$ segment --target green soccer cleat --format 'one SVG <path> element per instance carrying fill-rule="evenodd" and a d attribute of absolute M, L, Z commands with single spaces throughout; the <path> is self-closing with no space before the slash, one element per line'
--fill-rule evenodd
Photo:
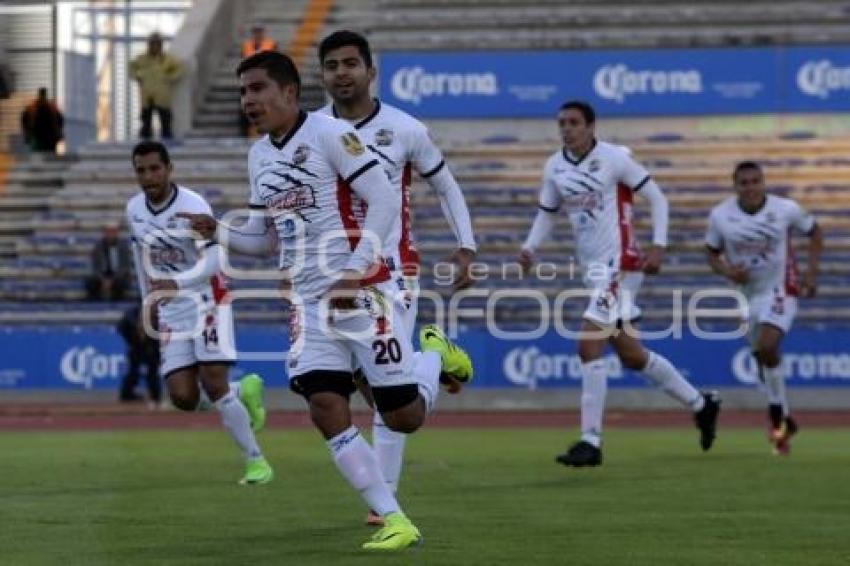
<path fill-rule="evenodd" d="M 369 542 L 364 543 L 362 547 L 364 550 L 385 551 L 395 551 L 404 549 L 422 543 L 422 538 L 421 533 L 401 511 L 388 514 L 384 518 L 385 526 L 375 533 Z"/>
<path fill-rule="evenodd" d="M 440 381 L 450 394 L 458 393 L 463 385 L 472 380 L 473 376 L 473 368 L 470 358 L 464 350 L 452 343 L 437 325 L 425 325 L 420 332 L 420 346 L 422 351 L 432 351 L 440 354 L 442 362 Z"/>
<path fill-rule="evenodd" d="M 252 430 L 258 432 L 264 428 L 266 417 L 266 411 L 263 405 L 263 388 L 264 384 L 262 378 L 258 375 L 253 373 L 245 376 L 239 381 L 239 396 L 240 400 L 245 407 L 248 413 Z"/>
<path fill-rule="evenodd" d="M 247 460 L 245 475 L 239 481 L 239 485 L 256 485 L 268 483 L 273 479 L 274 475 L 273 470 L 264 457 L 259 457 Z"/>

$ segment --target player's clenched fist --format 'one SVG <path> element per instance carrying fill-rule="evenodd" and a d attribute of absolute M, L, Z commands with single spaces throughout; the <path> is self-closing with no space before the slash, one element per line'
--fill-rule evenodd
<path fill-rule="evenodd" d="M 202 239 L 213 239 L 215 235 L 217 227 L 217 223 L 214 217 L 210 215 L 184 212 L 178 212 L 175 216 L 179 218 L 183 218 L 189 220 L 189 227 L 194 231 L 201 235 Z"/>

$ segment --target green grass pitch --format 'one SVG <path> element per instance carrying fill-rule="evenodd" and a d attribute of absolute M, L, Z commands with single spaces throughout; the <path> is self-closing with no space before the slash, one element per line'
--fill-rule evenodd
<path fill-rule="evenodd" d="M 760 429 L 723 430 L 714 451 L 703 455 L 692 430 L 608 430 L 602 468 L 575 470 L 554 465 L 553 457 L 573 436 L 553 429 L 425 430 L 411 438 L 399 499 L 426 539 L 424 545 L 399 555 L 369 555 L 358 549 L 372 531 L 362 523 L 366 509 L 336 471 L 318 434 L 309 430 L 276 430 L 260 435 L 278 477 L 269 485 L 251 488 L 236 486 L 242 463 L 224 433 L 216 430 L 77 433 L 0 432 L 0 565 L 170 565 L 313 564 L 558 565 L 836 565 L 850 562 L 850 429 L 803 430 L 789 459 L 772 457 Z"/>

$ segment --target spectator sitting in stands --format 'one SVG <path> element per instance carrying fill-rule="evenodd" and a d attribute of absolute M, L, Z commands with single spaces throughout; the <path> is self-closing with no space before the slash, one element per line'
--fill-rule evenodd
<path fill-rule="evenodd" d="M 251 28 L 251 37 L 243 41 L 241 48 L 241 55 L 243 59 L 261 51 L 278 51 L 279 49 L 277 42 L 271 38 L 265 35 L 265 28 L 263 24 L 259 23 L 255 23 Z M 249 120 L 242 110 L 240 105 L 239 114 L 240 119 L 239 124 L 241 135 L 245 137 L 253 137 L 255 134 Z"/>
<path fill-rule="evenodd" d="M 57 145 L 64 137 L 63 129 L 64 125 L 64 118 L 54 100 L 49 100 L 47 88 L 41 87 L 38 91 L 38 96 L 26 107 L 21 116 L 21 127 L 25 142 L 33 151 L 55 153 Z"/>
<path fill-rule="evenodd" d="M 146 366 L 145 376 L 147 384 L 149 406 L 153 409 L 161 406 L 162 394 L 162 387 L 159 373 L 160 353 L 158 340 L 150 337 L 145 331 L 140 315 L 141 310 L 140 305 L 136 304 L 124 313 L 116 328 L 127 344 L 127 371 L 122 380 L 118 399 L 122 402 L 139 401 L 143 398 L 134 391 L 140 379 L 139 373 L 142 365 Z"/>
<path fill-rule="evenodd" d="M 130 248 L 127 241 L 119 237 L 119 227 L 117 223 L 111 222 L 104 227 L 102 239 L 95 243 L 91 253 L 92 273 L 85 282 L 87 292 L 89 300 L 119 300 L 123 299 L 130 282 L 132 261 Z"/>

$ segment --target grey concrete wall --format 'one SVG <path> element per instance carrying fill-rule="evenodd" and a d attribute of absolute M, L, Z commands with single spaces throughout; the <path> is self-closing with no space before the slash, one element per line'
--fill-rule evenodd
<path fill-rule="evenodd" d="M 235 0 L 206 0 L 199 2 L 195 2 L 185 19 L 171 46 L 171 52 L 186 64 L 186 72 L 176 89 L 173 103 L 174 123 L 174 132 L 177 137 L 182 137 L 191 127 L 195 109 L 199 107 L 209 82 L 215 75 L 216 68 L 237 39 L 239 24 L 242 21 L 246 3 Z"/>

